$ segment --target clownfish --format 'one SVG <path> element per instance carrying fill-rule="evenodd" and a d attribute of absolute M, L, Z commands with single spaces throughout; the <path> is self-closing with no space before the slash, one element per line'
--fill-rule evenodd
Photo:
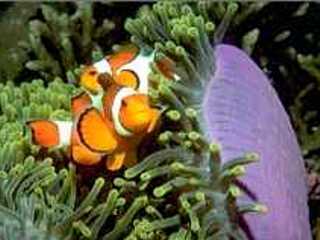
<path fill-rule="evenodd" d="M 92 165 L 97 163 L 101 161 L 103 154 L 94 152 L 89 149 L 81 143 L 79 136 L 77 132 L 74 128 L 73 123 L 69 121 L 62 121 L 40 120 L 34 120 L 27 123 L 32 131 L 32 139 L 33 143 L 42 147 L 47 148 L 58 148 L 68 146 L 68 152 L 70 156 L 75 162 L 80 163 L 84 165 Z M 116 142 L 114 138 L 110 138 L 111 140 L 109 143 L 109 150 L 112 151 L 116 146 Z"/>
<path fill-rule="evenodd" d="M 85 67 L 80 77 L 80 85 L 93 94 L 97 94 L 107 88 L 109 84 L 115 83 L 121 86 L 131 87 L 141 93 L 147 94 L 148 90 L 148 76 L 151 70 L 149 64 L 154 61 L 154 51 L 148 54 L 145 54 L 136 47 L 131 45 L 111 55 L 107 56 L 101 60 L 89 66 Z"/>
<path fill-rule="evenodd" d="M 148 94 L 149 83 L 148 76 L 151 71 L 150 63 L 155 62 L 158 68 L 163 74 L 169 78 L 175 78 L 178 76 L 173 73 L 173 64 L 170 60 L 165 58 L 155 61 L 155 51 L 147 53 L 140 51 L 137 47 L 130 45 L 111 55 L 107 56 L 101 60 L 89 66 L 85 67 L 80 77 L 80 85 L 92 94 L 98 94 L 107 89 L 109 85 L 115 83 L 121 86 L 129 87 L 135 89 L 138 93 Z"/>
<path fill-rule="evenodd" d="M 154 130 L 160 117 L 160 112 L 158 109 L 150 107 L 149 99 L 146 94 L 139 93 L 134 89 L 127 87 L 121 87 L 117 85 L 111 85 L 103 99 L 104 108 L 104 112 L 99 112 L 96 108 L 92 107 L 87 109 L 82 113 L 81 113 L 77 122 L 77 128 L 83 144 L 94 152 L 107 153 L 109 149 L 108 146 L 103 147 L 96 142 L 98 141 L 104 143 L 109 141 L 108 133 L 104 131 L 100 131 L 97 134 L 97 129 L 109 128 L 110 129 L 118 144 L 116 148 L 111 154 L 107 154 L 107 169 L 112 170 L 117 170 L 123 165 L 128 167 L 137 163 L 137 149 L 143 138 Z"/>
<path fill-rule="evenodd" d="M 72 105 L 73 121 L 61 121 L 39 120 L 29 121 L 28 124 L 32 131 L 32 138 L 34 143 L 46 148 L 68 146 L 71 157 L 75 162 L 85 165 L 92 165 L 100 162 L 103 158 L 107 158 L 106 164 L 108 170 L 116 170 L 122 167 L 122 165 L 131 166 L 137 162 L 136 152 L 139 145 L 144 136 L 153 131 L 157 124 L 161 112 L 157 109 L 150 107 L 149 100 L 147 95 L 149 86 L 148 76 L 151 70 L 150 63 L 154 61 L 154 52 L 147 54 L 138 51 L 138 47 L 130 46 L 97 62 L 90 66 L 86 66 L 80 77 L 80 84 L 86 91 L 72 98 Z M 169 76 L 172 72 L 172 67 L 167 60 L 157 62 L 158 68 Z"/>
<path fill-rule="evenodd" d="M 117 145 L 115 138 L 109 128 L 101 129 L 101 131 L 105 131 L 105 135 L 108 134 L 109 136 L 108 147 L 104 146 L 104 150 L 109 149 L 103 154 L 94 152 L 89 149 L 81 142 L 80 137 L 78 133 L 76 128 L 75 121 L 59 121 L 43 120 L 32 120 L 27 122 L 27 126 L 31 129 L 32 141 L 35 144 L 45 148 L 53 148 L 68 147 L 69 158 L 70 157 L 76 162 L 85 165 L 92 165 L 100 162 L 103 157 L 106 153 L 109 153 L 115 149 Z M 73 97 L 71 101 L 71 109 L 74 119 L 78 119 L 79 115 L 86 109 L 92 106 L 92 99 L 87 93 L 83 92 L 83 93 Z"/>
<path fill-rule="evenodd" d="M 33 120 L 27 123 L 32 131 L 32 138 L 34 143 L 46 148 L 68 146 L 71 157 L 75 162 L 85 165 L 92 165 L 100 162 L 103 158 L 107 158 L 106 165 L 107 169 L 113 171 L 120 169 L 123 165 L 128 166 L 134 165 L 137 161 L 137 148 L 144 136 L 154 130 L 160 116 L 160 110 L 150 107 L 148 96 L 128 87 L 123 87 L 113 84 L 108 92 L 103 98 L 103 112 L 92 105 L 92 99 L 87 93 L 83 93 L 77 96 L 72 99 L 72 111 L 75 117 L 75 122 L 67 121 Z"/>

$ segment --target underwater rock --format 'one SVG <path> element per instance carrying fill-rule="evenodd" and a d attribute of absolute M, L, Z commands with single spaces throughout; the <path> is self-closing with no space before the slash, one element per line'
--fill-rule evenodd
<path fill-rule="evenodd" d="M 307 190 L 303 160 L 292 128 L 288 117 L 279 99 L 267 78 L 252 60 L 242 51 L 234 47 L 222 44 L 215 47 L 216 70 L 207 88 L 203 102 L 204 115 L 203 115 L 210 139 L 215 138 L 222 144 L 222 161 L 226 162 L 249 151 L 255 151 L 260 155 L 261 159 L 258 163 L 252 164 L 247 168 L 247 174 L 240 180 L 247 190 L 245 196 L 239 201 L 247 201 L 255 199 L 265 204 L 268 208 L 268 212 L 263 216 L 248 215 L 244 216 L 247 227 L 246 231 L 251 239 L 267 240 L 271 239 L 292 240 L 312 239 L 308 219 Z"/>

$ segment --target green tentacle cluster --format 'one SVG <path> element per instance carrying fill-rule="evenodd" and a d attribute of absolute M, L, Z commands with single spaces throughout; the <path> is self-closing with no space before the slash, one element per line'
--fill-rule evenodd
<path fill-rule="evenodd" d="M 189 5 L 184 5 L 177 3 L 166 1 L 162 1 L 153 5 L 152 9 L 148 7 L 142 8 L 137 18 L 127 20 L 125 27 L 133 36 L 132 41 L 144 47 L 147 45 L 157 50 L 157 58 L 161 59 L 164 55 L 172 61 L 175 66 L 175 71 L 183 85 L 174 81 L 175 88 L 179 89 L 181 93 L 186 94 L 190 97 L 197 98 L 204 86 L 205 80 L 213 70 L 214 64 L 212 57 L 212 49 L 209 38 L 214 33 L 215 25 L 212 21 L 206 21 L 203 16 L 196 14 Z M 162 92 L 168 90 L 165 86 L 161 85 Z M 191 85 L 193 89 L 193 93 L 188 89 Z"/>
<path fill-rule="evenodd" d="M 186 147 L 202 149 L 203 145 L 204 139 L 200 137 L 203 130 L 200 107 L 205 86 L 209 79 L 215 69 L 212 40 L 214 37 L 214 42 L 219 42 L 237 10 L 239 5 L 232 3 L 225 5 L 218 4 L 221 8 L 218 13 L 224 13 L 221 22 L 217 24 L 209 20 L 207 9 L 212 5 L 206 6 L 206 2 L 201 2 L 197 5 L 190 5 L 168 1 L 159 1 L 151 7 L 142 8 L 138 15 L 135 19 L 128 19 L 125 26 L 128 31 L 133 35 L 132 41 L 143 47 L 148 46 L 155 49 L 156 53 L 156 60 L 167 59 L 176 75 L 168 76 L 162 72 L 156 64 L 153 65 L 153 71 L 150 75 L 150 80 L 153 84 L 149 94 L 155 103 L 160 103 L 166 111 L 166 116 L 171 123 L 178 122 L 173 126 L 181 126 L 183 129 L 168 129 L 159 135 L 159 141 L 165 143 L 170 139 L 177 144 L 181 144 Z"/>
<path fill-rule="evenodd" d="M 320 147 L 320 126 L 318 121 L 319 117 L 319 113 L 315 107 L 311 106 L 306 111 L 304 105 L 309 99 L 312 96 L 318 91 L 319 86 L 313 83 L 308 84 L 296 97 L 294 103 L 290 108 L 291 114 L 295 122 L 295 127 L 298 132 L 299 139 L 301 143 L 302 150 L 304 155 L 310 157 L 310 153 L 313 158 L 319 159 L 316 154 L 312 154 L 317 152 Z M 320 166 L 315 168 L 316 171 L 320 170 Z"/>
<path fill-rule="evenodd" d="M 43 196 L 48 195 L 51 184 L 60 182 L 66 174 L 66 170 L 57 174 L 52 164 L 53 159 L 38 156 L 38 149 L 30 144 L 29 136 L 26 132 L 25 125 L 25 121 L 34 118 L 49 118 L 50 116 L 64 118 L 69 115 L 69 104 L 71 93 L 74 89 L 72 86 L 63 84 L 61 80 L 57 79 L 46 88 L 41 80 L 35 80 L 31 83 L 23 83 L 20 87 L 14 86 L 12 82 L 8 82 L 0 85 L 0 114 L 1 124 L 0 131 L 1 137 L 0 142 L 1 146 L 0 151 L 0 170 L 1 174 L 0 189 L 0 213 L 1 217 L 0 224 L 0 237 L 6 239 L 40 239 L 47 237 L 50 239 L 57 239 L 49 228 L 53 221 L 57 222 L 55 211 L 62 211 L 64 208 L 58 209 L 58 204 L 49 205 L 44 201 L 40 201 L 39 194 Z M 38 157 L 41 162 L 38 162 L 31 154 Z"/>
<path fill-rule="evenodd" d="M 221 166 L 219 155 L 219 144 L 207 142 L 201 123 L 201 113 L 199 107 L 202 92 L 210 75 L 214 70 L 213 47 L 209 38 L 214 38 L 214 42 L 219 42 L 237 9 L 238 5 L 233 3 L 227 4 L 226 8 L 220 9 L 223 14 L 221 23 L 217 25 L 209 20 L 208 14 L 197 15 L 205 10 L 203 5 L 199 4 L 197 9 L 184 4 L 165 1 L 154 4 L 151 8 L 147 7 L 142 9 L 137 18 L 127 20 L 126 29 L 133 35 L 132 41 L 143 47 L 147 46 L 155 49 L 159 59 L 167 58 L 171 61 L 177 76 L 167 77 L 155 64 L 150 78 L 153 84 L 150 95 L 154 102 L 161 105 L 164 110 L 163 127 L 158 137 L 158 143 L 165 149 L 154 154 L 159 154 L 160 158 L 155 158 L 155 162 L 166 159 L 166 153 L 178 147 L 194 155 L 178 160 L 183 154 L 177 152 L 174 162 L 165 162 L 155 169 L 147 165 L 153 165 L 149 158 L 125 172 L 125 177 L 131 179 L 139 173 L 142 186 L 150 185 L 149 181 L 160 177 L 169 179 L 160 185 L 153 188 L 153 195 L 158 198 L 169 197 L 172 193 L 176 195 L 176 204 L 179 208 L 180 224 L 187 227 L 178 229 L 169 235 L 169 239 L 226 239 L 230 238 L 245 239 L 243 232 L 237 227 L 237 218 L 243 212 L 265 212 L 267 208 L 257 203 L 251 203 L 237 207 L 235 200 L 242 192 L 234 183 L 235 179 L 244 174 L 244 165 L 257 160 L 257 156 L 253 153 Z M 148 220 L 143 219 L 139 224 L 152 229 L 151 224 L 156 219 Z M 144 168 L 147 168 L 145 172 L 141 173 Z M 131 239 L 145 239 L 137 237 Z M 134 175 L 132 171 L 138 171 Z M 179 189 L 184 189 L 180 193 Z"/>
<path fill-rule="evenodd" d="M 320 169 L 318 152 L 320 148 L 320 126 L 319 117 L 320 117 L 317 105 L 316 104 L 312 104 L 312 100 L 319 96 L 320 90 L 320 70 L 319 72 L 320 56 L 305 55 L 299 54 L 297 56 L 297 60 L 302 68 L 306 71 L 313 77 L 313 81 L 308 83 L 299 93 L 296 97 L 294 103 L 290 108 L 292 116 L 295 121 L 295 125 L 304 155 L 307 161 L 308 167 L 313 171 L 319 173 Z"/>
<path fill-rule="evenodd" d="M 191 151 L 178 147 L 159 151 L 149 156 L 136 166 L 125 171 L 125 179 L 117 179 L 115 184 L 123 186 L 123 191 L 128 191 L 138 194 L 148 191 L 149 203 L 145 209 L 146 215 L 143 219 L 139 220 L 133 231 L 127 239 L 158 239 L 149 237 L 151 236 L 164 235 L 160 230 L 170 227 L 172 230 L 166 232 L 170 239 L 185 239 L 177 237 L 185 234 L 187 239 L 216 239 L 232 237 L 237 237 L 237 239 L 245 239 L 245 237 L 236 224 L 234 219 L 229 216 L 229 212 L 237 213 L 237 209 L 233 207 L 231 203 L 239 196 L 240 189 L 233 184 L 234 179 L 245 173 L 243 167 L 249 163 L 257 161 L 257 157 L 254 153 L 248 155 L 217 168 L 218 164 L 211 163 L 207 173 L 203 168 L 195 167 L 193 163 L 198 156 Z M 242 214 L 249 211 L 262 212 L 266 209 L 257 204 L 251 204 L 238 208 L 243 210 Z M 219 154 L 218 145 L 212 144 L 210 147 L 210 157 L 215 161 L 219 161 Z M 161 184 L 157 183 L 158 178 L 162 179 Z M 172 199 L 169 203 L 167 199 Z M 169 216 L 167 212 L 172 212 Z"/>
<path fill-rule="evenodd" d="M 42 80 L 34 80 L 30 83 L 22 83 L 19 87 L 14 85 L 11 81 L 4 84 L 0 84 L 0 120 L 1 124 L 0 129 L 0 145 L 1 143 L 0 154 L 1 164 L 9 169 L 17 163 L 21 163 L 20 160 L 22 160 L 30 153 L 34 154 L 38 151 L 36 147 L 30 145 L 30 135 L 25 126 L 26 121 L 39 118 L 46 119 L 65 120 L 70 119 L 70 100 L 73 92 L 77 91 L 72 85 L 64 84 L 61 79 L 58 78 L 45 87 Z"/>
<path fill-rule="evenodd" d="M 47 4 L 41 4 L 41 12 L 42 18 L 34 19 L 29 22 L 29 37 L 28 41 L 23 43 L 23 47 L 31 58 L 26 64 L 26 68 L 39 73 L 42 78 L 51 80 L 56 76 L 67 78 L 68 82 L 75 82 L 77 75 L 77 69 L 79 65 L 88 62 L 93 57 L 100 57 L 104 55 L 98 41 L 106 37 L 109 32 L 114 29 L 114 23 L 105 18 L 102 23 L 97 23 L 93 17 L 94 11 L 92 3 L 86 2 L 78 2 L 80 3 L 69 4 L 69 13 L 74 8 L 72 15 L 66 12 L 58 11 L 57 5 Z M 106 40 L 104 47 L 109 43 Z M 95 51 L 93 55 L 90 55 Z"/>
<path fill-rule="evenodd" d="M 314 76 L 319 83 L 320 83 L 320 72 L 319 68 L 320 64 L 320 55 L 315 56 L 309 55 L 305 55 L 299 54 L 297 57 L 298 62 L 300 63 L 302 68 L 309 72 L 312 76 Z"/>

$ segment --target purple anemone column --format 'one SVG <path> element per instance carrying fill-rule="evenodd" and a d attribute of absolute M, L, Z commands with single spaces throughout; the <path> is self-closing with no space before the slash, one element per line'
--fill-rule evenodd
<path fill-rule="evenodd" d="M 246 215 L 245 218 L 253 238 L 259 240 L 311 240 L 311 235 L 308 217 L 307 192 L 304 165 L 296 138 L 288 117 L 273 88 L 265 75 L 251 59 L 242 51 L 233 46 L 221 44 L 215 48 L 216 71 L 209 83 L 206 90 L 203 102 L 203 114 L 209 139 L 218 139 L 222 146 L 222 161 L 224 162 L 250 151 L 258 152 L 261 158 L 259 162 L 247 166 L 247 173 L 241 180 L 259 201 L 268 207 L 268 212 L 264 215 Z M 239 201 L 249 200 L 248 194 Z"/>

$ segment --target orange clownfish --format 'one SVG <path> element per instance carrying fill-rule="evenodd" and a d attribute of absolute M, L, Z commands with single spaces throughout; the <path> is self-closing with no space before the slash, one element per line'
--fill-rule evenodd
<path fill-rule="evenodd" d="M 150 71 L 149 65 L 154 59 L 154 51 L 150 54 L 146 55 L 140 53 L 137 47 L 131 45 L 125 48 L 114 54 L 106 57 L 90 66 L 86 66 L 80 77 L 80 85 L 93 94 L 97 94 L 103 90 L 102 86 L 105 90 L 109 84 L 115 83 L 122 86 L 126 86 L 131 87 L 143 93 L 147 93 L 148 89 L 148 81 L 147 77 Z"/>
<path fill-rule="evenodd" d="M 47 148 L 54 147 L 69 146 L 71 158 L 77 163 L 85 165 L 92 165 L 97 163 L 107 156 L 106 168 L 113 171 L 120 169 L 123 165 L 127 166 L 131 166 L 137 162 L 136 151 L 143 137 L 154 129 L 161 113 L 156 109 L 150 107 L 147 95 L 136 92 L 133 88 L 121 87 L 114 85 L 103 98 L 103 112 L 92 106 L 92 101 L 87 92 L 73 98 L 72 103 L 72 110 L 75 117 L 75 122 L 67 121 L 38 120 L 27 122 L 32 131 L 33 142 L 39 145 Z"/>
<path fill-rule="evenodd" d="M 109 89 L 103 100 L 104 102 L 104 112 L 99 112 L 96 108 L 92 107 L 87 109 L 79 116 L 79 120 L 77 122 L 77 129 L 82 142 L 86 147 L 94 152 L 107 153 L 109 149 L 107 148 L 101 147 L 102 143 L 108 142 L 109 138 L 108 133 L 104 131 L 96 131 L 99 129 L 108 128 L 110 129 L 118 144 L 112 153 L 108 154 L 107 163 L 107 169 L 112 170 L 120 169 L 122 165 L 129 166 L 136 164 L 137 160 L 137 149 L 143 137 L 154 130 L 160 116 L 160 110 L 150 107 L 148 96 L 138 92 L 131 88 L 127 87 L 120 87 L 116 85 L 112 85 Z"/>
<path fill-rule="evenodd" d="M 150 63 L 155 61 L 155 51 L 153 51 L 148 54 L 138 50 L 138 48 L 133 46 L 129 46 L 112 55 L 106 57 L 90 66 L 86 66 L 80 77 L 80 85 L 93 94 L 96 94 L 108 88 L 109 85 L 115 83 L 121 86 L 131 87 L 141 93 L 146 94 L 148 93 L 149 83 L 148 76 L 151 71 Z M 160 71 L 169 78 L 175 78 L 178 76 L 173 74 L 173 63 L 168 59 L 164 58 L 155 62 Z"/>
<path fill-rule="evenodd" d="M 69 154 L 72 159 L 76 162 L 85 165 L 92 165 L 99 162 L 103 158 L 106 153 L 110 153 L 116 148 L 117 144 L 115 138 L 109 128 L 100 129 L 106 133 L 104 134 L 109 136 L 108 146 L 103 146 L 105 151 L 103 154 L 96 152 L 94 152 L 87 148 L 81 141 L 78 133 L 76 127 L 75 122 L 69 121 L 62 121 L 40 120 L 33 120 L 26 123 L 31 129 L 32 136 L 32 140 L 34 144 L 39 145 L 45 148 L 58 148 L 68 146 Z M 71 108 L 74 118 L 77 119 L 82 112 L 86 109 L 92 106 L 92 99 L 87 93 L 82 93 L 72 98 L 72 103 Z"/>
<path fill-rule="evenodd" d="M 33 143 L 41 146 L 45 148 L 57 148 L 67 146 L 69 147 L 69 153 L 71 158 L 76 162 L 85 165 L 92 165 L 100 162 L 102 158 L 105 154 L 94 152 L 89 149 L 84 145 L 81 142 L 78 134 L 74 127 L 72 122 L 68 121 L 62 121 L 40 120 L 34 120 L 27 123 L 32 131 L 32 135 Z M 110 137 L 110 141 L 108 143 L 108 147 L 110 152 L 116 149 L 117 143 L 113 137 Z"/>
<path fill-rule="evenodd" d="M 148 55 L 139 52 L 134 46 L 120 51 L 86 67 L 80 77 L 80 85 L 87 91 L 72 99 L 73 122 L 69 121 L 62 122 L 58 121 L 39 120 L 31 121 L 28 124 L 32 130 L 33 142 L 44 147 L 52 147 L 69 146 L 71 157 L 75 162 L 86 165 L 92 165 L 100 161 L 107 155 L 107 169 L 112 170 L 116 170 L 122 167 L 122 165 L 130 166 L 136 163 L 136 154 L 137 148 L 144 136 L 152 131 L 155 127 L 160 115 L 159 110 L 150 107 L 147 95 L 148 91 L 148 75 L 151 71 L 150 64 L 154 59 L 154 51 Z M 168 73 L 173 71 L 168 61 L 160 61 L 158 67 Z"/>

